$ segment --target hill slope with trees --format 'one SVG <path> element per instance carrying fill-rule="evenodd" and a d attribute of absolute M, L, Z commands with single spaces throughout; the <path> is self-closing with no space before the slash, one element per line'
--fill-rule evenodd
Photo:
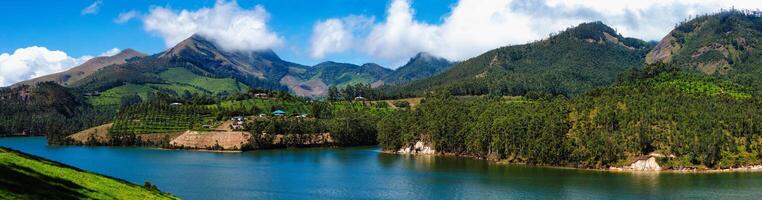
<path fill-rule="evenodd" d="M 762 54 L 759 50 L 762 45 L 762 12 L 731 10 L 713 14 L 699 16 L 681 23 L 658 43 L 646 58 L 646 63 L 669 63 L 699 72 L 708 75 L 723 77 L 737 83 L 754 88 L 758 94 L 762 91 L 762 68 L 758 67 L 762 64 Z"/>
<path fill-rule="evenodd" d="M 762 114 L 762 100 L 757 96 L 752 96 L 738 86 L 720 79 L 686 73 L 664 65 L 657 65 L 641 70 L 632 71 L 616 85 L 605 89 L 597 89 L 570 99 L 558 96 L 554 98 L 526 101 L 507 101 L 500 98 L 480 97 L 470 101 L 459 100 L 443 92 L 426 98 L 424 102 L 414 110 L 405 110 L 391 114 L 381 120 L 378 125 L 379 142 L 383 148 L 392 151 L 411 146 L 419 141 L 430 144 L 438 153 L 473 156 L 518 163 L 591 168 L 607 168 L 611 166 L 626 166 L 643 156 L 654 155 L 665 155 L 658 158 L 661 166 L 670 169 L 697 168 L 727 168 L 756 165 L 762 163 Z"/>
<path fill-rule="evenodd" d="M 439 89 L 445 89 L 456 95 L 481 95 L 486 94 L 520 96 L 533 92 L 538 92 L 570 96 L 592 90 L 593 88 L 608 86 L 615 80 L 616 75 L 628 69 L 641 66 L 646 53 L 651 48 L 649 44 L 640 40 L 622 37 L 613 29 L 600 22 L 579 24 L 547 39 L 523 45 L 508 46 L 499 48 L 459 63 L 448 70 L 432 77 L 423 79 L 391 89 L 389 93 L 393 95 L 412 96 L 419 95 Z"/>

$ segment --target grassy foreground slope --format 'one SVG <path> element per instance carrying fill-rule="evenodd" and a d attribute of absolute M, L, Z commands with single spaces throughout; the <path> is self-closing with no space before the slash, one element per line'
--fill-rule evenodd
<path fill-rule="evenodd" d="M 87 172 L 59 163 L 6 148 L 0 147 L 0 194 L 0 199 L 179 199 L 169 194 L 160 192 L 157 188 L 150 189 L 121 180 Z"/>

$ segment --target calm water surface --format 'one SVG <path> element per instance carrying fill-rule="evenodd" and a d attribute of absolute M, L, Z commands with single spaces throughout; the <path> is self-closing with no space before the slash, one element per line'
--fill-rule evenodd
<path fill-rule="evenodd" d="M 172 193 L 184 199 L 758 199 L 762 198 L 762 173 L 671 174 L 667 173 L 653 174 L 612 173 L 580 170 L 498 165 L 486 161 L 463 158 L 391 155 L 380 153 L 377 147 L 347 148 L 320 148 L 256 151 L 240 153 L 222 153 L 111 147 L 48 147 L 43 137 L 30 138 L 0 138 L 0 145 L 68 164 L 87 170 L 127 180 L 141 185 L 146 180 L 158 185 L 161 190 Z"/>

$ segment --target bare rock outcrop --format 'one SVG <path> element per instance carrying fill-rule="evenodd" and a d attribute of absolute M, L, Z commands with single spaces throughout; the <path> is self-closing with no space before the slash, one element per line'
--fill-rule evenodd
<path fill-rule="evenodd" d="M 629 166 L 629 169 L 635 171 L 659 171 L 662 169 L 656 161 L 656 157 L 651 156 L 646 159 L 640 159 L 633 163 Z"/>
<path fill-rule="evenodd" d="M 680 44 L 676 40 L 673 36 L 669 35 L 664 38 L 654 47 L 652 51 L 648 53 L 645 60 L 647 64 L 653 64 L 659 62 L 669 63 L 672 59 L 672 55 L 678 52 L 682 48 Z"/>
<path fill-rule="evenodd" d="M 397 153 L 404 154 L 429 155 L 433 155 L 437 153 L 436 152 L 431 146 L 432 145 L 428 145 L 421 141 L 419 141 L 414 144 L 415 145 L 404 147 L 398 150 Z"/>

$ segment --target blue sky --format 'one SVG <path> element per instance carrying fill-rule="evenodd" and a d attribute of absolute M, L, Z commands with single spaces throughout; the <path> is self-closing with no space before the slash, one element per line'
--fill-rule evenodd
<path fill-rule="evenodd" d="M 42 46 L 52 50 L 61 50 L 73 57 L 88 55 L 97 55 L 112 48 L 132 48 L 145 53 L 157 53 L 166 49 L 162 38 L 144 31 L 142 23 L 138 20 L 132 20 L 123 24 L 114 23 L 114 19 L 121 13 L 132 10 L 146 13 L 152 5 L 191 10 L 214 6 L 215 1 L 209 0 L 170 1 L 166 0 L 155 1 L 139 0 L 103 0 L 97 13 L 85 15 L 80 14 L 82 10 L 96 1 L 90 0 L 57 1 L 49 0 L 4 1 L 4 6 L 0 7 L 0 18 L 7 19 L 0 21 L 0 52 L 12 52 L 16 49 L 31 46 Z M 261 4 L 271 16 L 268 24 L 272 31 L 276 32 L 284 38 L 284 44 L 274 48 L 276 52 L 283 58 L 290 61 L 307 64 L 315 64 L 323 60 L 332 60 L 355 63 L 373 62 L 372 57 L 357 53 L 347 52 L 319 59 L 311 58 L 309 54 L 309 42 L 314 23 L 319 20 L 350 15 L 365 15 L 383 19 L 389 1 L 379 0 L 368 1 L 362 0 L 328 0 L 324 1 L 306 0 L 241 0 L 237 2 L 241 8 L 250 8 Z M 416 18 L 427 22 L 438 23 L 443 15 L 447 13 L 454 0 L 419 0 L 411 3 L 417 11 Z"/>
<path fill-rule="evenodd" d="M 601 21 L 617 30 L 621 35 L 648 40 L 659 40 L 678 23 L 692 16 L 716 12 L 721 8 L 762 9 L 762 1 L 742 0 L 712 0 L 694 1 L 672 0 L 389 0 L 110 0 L 26 0 L 22 1 L 4 1 L 0 7 L 0 59 L 0 87 L 24 80 L 66 70 L 96 56 L 111 55 L 122 49 L 130 48 L 149 54 L 161 52 L 193 34 L 205 36 L 227 51 L 251 51 L 272 49 L 285 60 L 310 65 L 330 60 L 358 64 L 373 62 L 392 69 L 399 67 L 411 57 L 422 51 L 454 61 L 464 60 L 498 47 L 525 43 L 545 38 L 549 35 L 584 22 Z"/>

